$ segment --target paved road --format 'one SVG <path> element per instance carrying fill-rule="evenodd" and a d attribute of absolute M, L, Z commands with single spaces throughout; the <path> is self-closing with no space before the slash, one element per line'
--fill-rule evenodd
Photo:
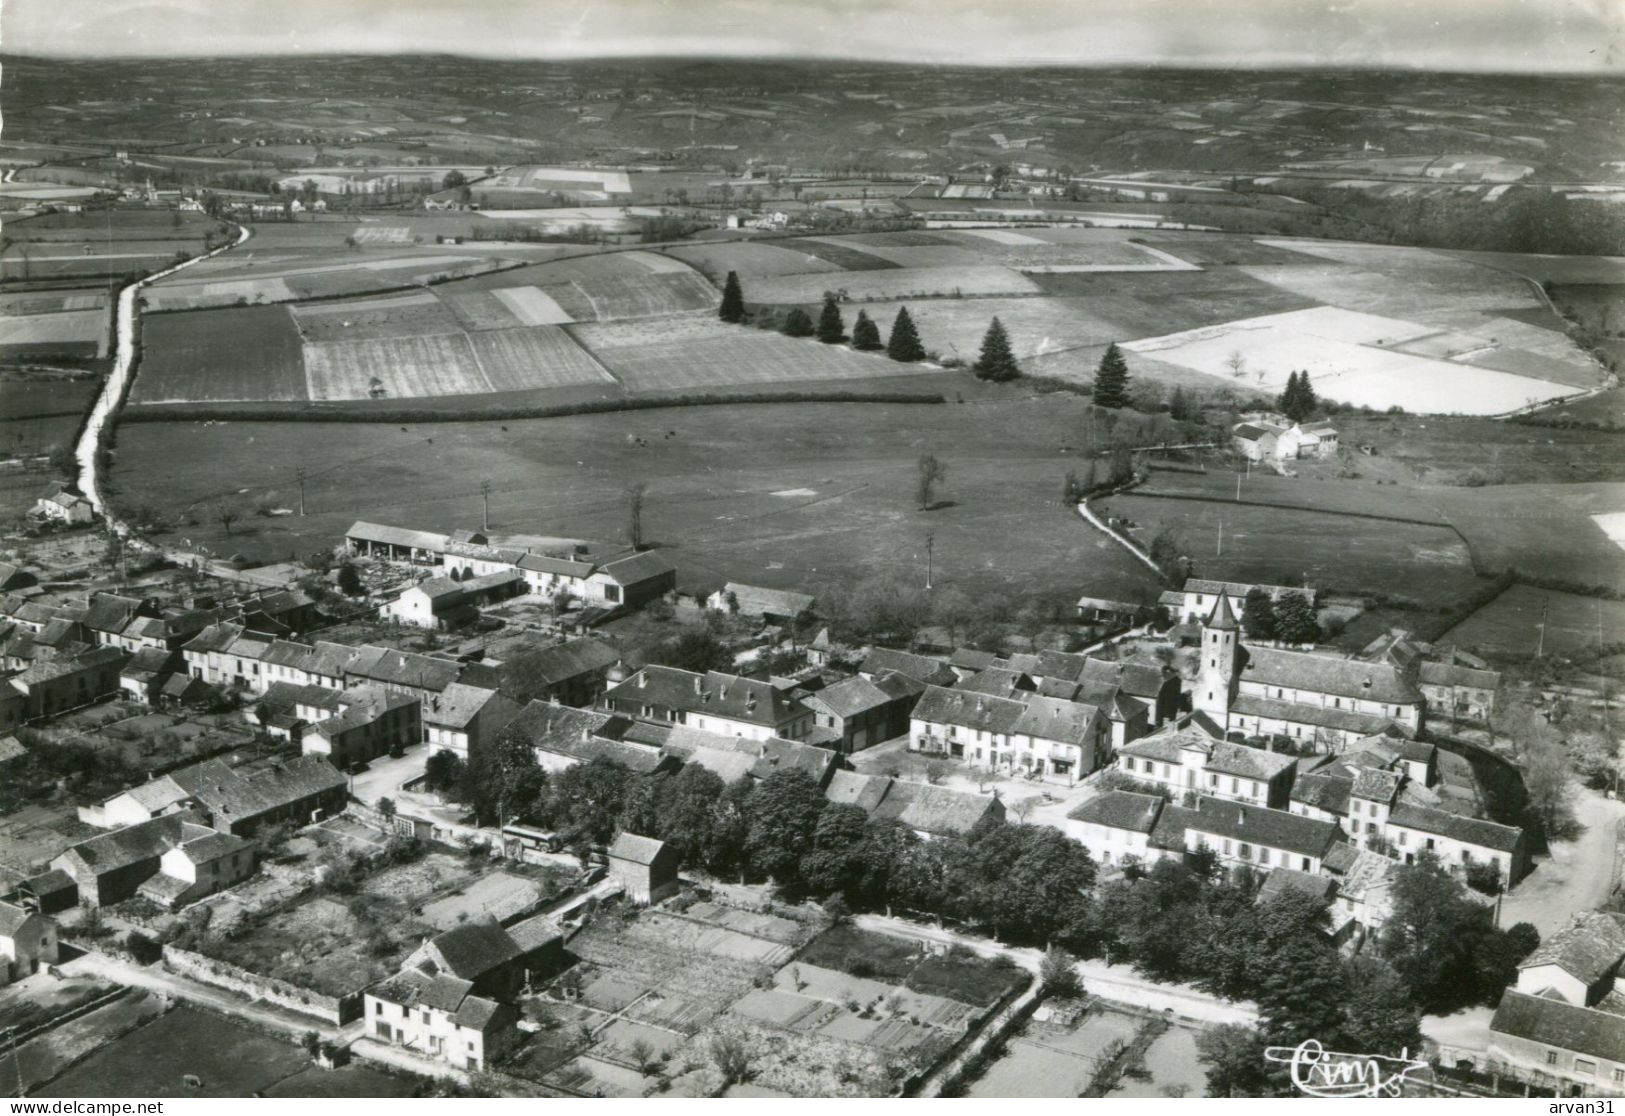
<path fill-rule="evenodd" d="M 1616 847 L 1620 822 L 1625 818 L 1625 802 L 1607 799 L 1604 795 L 1582 787 L 1575 797 L 1575 812 L 1585 830 L 1575 842 L 1554 842 L 1550 856 L 1536 860 L 1534 872 L 1522 881 L 1503 899 L 1500 925 L 1507 926 L 1526 921 L 1534 925 L 1544 939 L 1567 924 L 1575 913 L 1597 909 L 1610 895 L 1616 868 Z"/>
<path fill-rule="evenodd" d="M 1255 1024 L 1258 1019 L 1256 1008 L 1250 1003 L 1225 1001 L 1185 985 L 1156 983 L 1145 979 L 1126 966 L 1092 960 L 1078 962 L 1078 971 L 1090 993 L 1121 1002 L 1174 1013 L 1205 1023 L 1228 1023 Z M 962 945 L 983 956 L 1005 955 L 1030 972 L 1038 973 L 1042 957 L 1041 950 L 1002 946 L 994 942 L 904 920 L 876 915 L 857 915 L 853 921 L 861 928 L 938 945 Z"/>

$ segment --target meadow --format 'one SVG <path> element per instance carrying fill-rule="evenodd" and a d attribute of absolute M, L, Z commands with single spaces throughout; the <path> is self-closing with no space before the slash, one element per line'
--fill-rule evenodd
<path fill-rule="evenodd" d="M 1564 655 L 1618 642 L 1620 632 L 1625 631 L 1625 603 L 1515 584 L 1444 634 L 1443 641 L 1484 655 L 1519 657 L 1534 655 L 1538 649 L 1548 655 Z"/>
<path fill-rule="evenodd" d="M 786 588 L 849 583 L 873 572 L 924 580 L 925 536 L 933 534 L 936 584 L 1006 594 L 1028 586 L 1124 597 L 1157 588 L 1149 572 L 1058 501 L 1066 471 L 1080 467 L 1085 402 L 1069 395 L 1029 396 L 1015 388 L 977 393 L 967 377 L 966 404 L 845 403 L 733 404 L 489 423 L 370 424 L 225 422 L 128 424 L 118 430 L 112 481 L 124 499 L 153 504 L 168 516 L 195 515 L 183 533 L 219 550 L 278 560 L 331 545 L 356 518 L 447 530 L 476 521 L 480 510 L 478 478 L 490 478 L 492 530 L 605 540 L 625 538 L 625 486 L 647 480 L 646 535 L 671 555 L 687 584 L 730 578 Z M 307 469 L 307 517 L 244 521 L 227 538 L 209 508 L 224 497 L 251 505 L 291 499 L 295 463 Z M 919 512 L 913 496 L 917 457 L 933 452 L 949 466 L 937 511 Z"/>

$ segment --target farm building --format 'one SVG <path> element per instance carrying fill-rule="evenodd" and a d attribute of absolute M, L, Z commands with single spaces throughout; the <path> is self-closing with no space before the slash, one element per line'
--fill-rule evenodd
<path fill-rule="evenodd" d="M 1141 610 L 1141 606 L 1128 602 L 1088 596 L 1078 598 L 1075 605 L 1080 623 L 1092 624 L 1131 624 L 1136 616 Z"/>
<path fill-rule="evenodd" d="M 1221 595 L 1229 597 L 1232 611 L 1239 616 L 1244 609 L 1246 596 L 1254 589 L 1262 590 L 1277 600 L 1288 592 L 1302 595 L 1312 607 L 1317 596 L 1311 588 L 1233 582 L 1191 578 L 1187 580 L 1178 595 L 1176 622 L 1183 623 L 1200 622 L 1208 618 Z"/>
<path fill-rule="evenodd" d="M 888 672 L 872 680 L 857 675 L 801 697 L 802 703 L 814 713 L 814 727 L 808 737 L 809 742 L 828 747 L 843 754 L 849 754 L 908 733 L 909 714 L 925 687 L 907 676 Z"/>
<path fill-rule="evenodd" d="M 1168 853 L 1151 845 L 1151 837 L 1166 803 L 1164 797 L 1119 790 L 1109 790 L 1083 802 L 1069 813 L 1063 828 L 1068 835 L 1085 846 L 1102 866 L 1118 864 L 1132 856 L 1148 866 Z"/>
<path fill-rule="evenodd" d="M 57 930 L 55 920 L 48 916 L 9 902 L 0 902 L 0 988 L 40 972 L 42 967 L 55 964 L 58 959 Z"/>
<path fill-rule="evenodd" d="M 607 850 L 608 874 L 622 885 L 628 898 L 634 903 L 641 905 L 656 903 L 676 893 L 679 885 L 678 870 L 681 859 L 674 846 L 656 839 L 622 831 Z"/>
<path fill-rule="evenodd" d="M 254 872 L 254 848 L 246 841 L 200 824 L 194 815 L 183 812 L 169 814 L 93 837 L 71 847 L 51 862 L 52 868 L 63 871 L 75 881 L 80 904 L 96 907 L 116 903 L 143 893 L 170 910 L 245 879 Z"/>
<path fill-rule="evenodd" d="M 1491 1022 L 1488 1046 L 1490 1069 L 1511 1074 L 1531 1084 L 1569 1094 L 1611 1096 L 1625 1095 L 1625 1016 L 1620 1010 L 1616 985 L 1620 963 L 1625 957 L 1625 933 L 1617 915 L 1600 911 L 1577 914 L 1571 924 L 1542 942 L 1520 965 L 1516 986 L 1505 990 Z"/>
<path fill-rule="evenodd" d="M 1022 700 L 970 693 L 934 686 L 928 688 L 912 710 L 908 750 L 946 756 L 989 769 L 1065 780 L 1069 785 L 1098 769 L 1110 756 L 1110 726 L 1098 706 L 1029 694 Z"/>
<path fill-rule="evenodd" d="M 996 795 L 982 795 L 902 780 L 882 775 L 868 775 L 848 770 L 835 771 L 825 790 L 825 797 L 832 803 L 857 806 L 876 820 L 896 820 L 926 839 L 963 836 L 983 820 L 990 817 L 1002 819 L 1005 813 L 1003 805 Z"/>
<path fill-rule="evenodd" d="M 901 674 L 922 684 L 934 686 L 953 686 L 959 678 L 952 668 L 940 660 L 908 652 L 876 647 L 868 652 L 859 667 L 859 675 L 872 681 L 881 674 L 890 673 Z"/>
<path fill-rule="evenodd" d="M 60 489 L 38 498 L 33 507 L 33 514 L 43 519 L 68 525 L 80 525 L 92 523 L 96 517 L 93 505 L 82 495 L 66 489 Z"/>
<path fill-rule="evenodd" d="M 446 973 L 432 974 L 411 966 L 400 973 L 366 990 L 362 1007 L 368 1037 L 410 1049 L 421 1056 L 444 1062 L 456 1069 L 478 1073 L 519 1039 L 517 1008 L 473 993 L 471 982 Z"/>
<path fill-rule="evenodd" d="M 803 771 L 822 788 L 835 772 L 840 757 L 833 750 L 799 741 L 770 738 L 763 740 L 720 734 L 675 724 L 636 723 L 627 730 L 626 740 L 658 748 L 671 760 L 703 767 L 729 782 L 745 776 L 760 780 L 778 771 L 794 769 Z"/>
<path fill-rule="evenodd" d="M 706 607 L 714 611 L 761 618 L 770 624 L 794 624 L 812 614 L 815 602 L 813 596 L 787 591 L 770 589 L 730 582 L 706 599 Z"/>
<path fill-rule="evenodd" d="M 538 697 L 568 705 L 584 707 L 594 704 L 611 682 L 620 682 L 621 654 L 615 648 L 599 640 L 582 637 L 526 654 L 525 665 L 527 680 L 538 689 Z"/>
<path fill-rule="evenodd" d="M 589 604 L 599 603 L 611 607 L 637 608 L 676 589 L 676 566 L 663 556 L 652 552 L 641 552 L 607 562 L 594 571 L 586 580 L 585 598 Z"/>
<path fill-rule="evenodd" d="M 299 826 L 343 812 L 347 798 L 346 779 L 331 764 L 315 756 L 301 756 L 262 766 L 235 768 L 215 759 L 180 768 L 118 794 L 91 808 L 80 807 L 79 820 L 103 828 L 132 825 L 183 810 L 203 823 L 240 836 L 251 836 L 264 826 L 286 821 Z"/>
<path fill-rule="evenodd" d="M 435 975 L 447 974 L 469 982 L 476 994 L 506 999 L 517 993 L 523 982 L 525 954 L 510 934 L 493 920 L 484 919 L 466 922 L 427 940 L 406 959 L 405 966 Z"/>
<path fill-rule="evenodd" d="M 10 562 L 0 562 L 0 592 L 10 592 L 35 586 L 38 582 L 37 576 L 31 572 L 23 569 Z"/>
<path fill-rule="evenodd" d="M 88 704 L 100 698 L 120 692 L 120 674 L 128 655 L 118 648 L 103 646 L 67 658 L 39 661 L 8 680 L 10 690 L 21 697 L 20 719 L 28 721 L 42 720 Z"/>
<path fill-rule="evenodd" d="M 612 713 L 578 709 L 538 700 L 528 703 L 495 737 L 502 744 L 521 741 L 532 749 L 542 769 L 552 774 L 598 757 L 611 758 L 639 775 L 666 769 L 673 769 L 678 765 L 658 745 L 644 744 L 628 738 L 635 724 L 629 717 Z"/>
<path fill-rule="evenodd" d="M 1318 874 L 1328 851 L 1345 837 L 1338 825 L 1285 811 L 1203 796 L 1185 818 L 1185 851 L 1194 852 L 1204 847 L 1212 851 L 1224 865 L 1268 868 L 1282 866 Z"/>
<path fill-rule="evenodd" d="M 1327 459 L 1336 457 L 1339 443 L 1336 429 L 1330 422 L 1321 421 L 1304 424 L 1290 424 L 1261 420 L 1239 423 L 1232 430 L 1232 444 L 1238 453 L 1251 461 L 1270 462 L 1315 458 Z"/>
<path fill-rule="evenodd" d="M 517 570 L 509 567 L 494 572 L 476 575 L 460 581 L 450 577 L 438 577 L 427 579 L 405 590 L 397 598 L 380 607 L 381 618 L 419 627 L 445 630 L 464 626 L 478 619 L 480 607 L 515 596 L 524 591 L 525 580 Z"/>
<path fill-rule="evenodd" d="M 345 538 L 347 550 L 353 555 L 389 561 L 426 565 L 439 565 L 448 540 L 447 536 L 443 535 L 358 521 L 347 530 Z"/>

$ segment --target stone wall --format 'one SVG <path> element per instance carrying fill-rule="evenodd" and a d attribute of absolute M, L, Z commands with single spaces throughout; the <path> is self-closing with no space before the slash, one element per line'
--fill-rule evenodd
<path fill-rule="evenodd" d="M 331 996 L 281 980 L 247 971 L 229 963 L 167 944 L 164 948 L 164 962 L 167 968 L 179 974 L 339 1026 L 361 1017 L 363 1004 L 361 991 L 343 997 Z"/>

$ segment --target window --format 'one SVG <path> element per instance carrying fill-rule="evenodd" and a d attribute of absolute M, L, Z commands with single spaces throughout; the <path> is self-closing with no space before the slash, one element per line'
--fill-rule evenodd
<path fill-rule="evenodd" d="M 1558 1058 L 1557 1052 L 1554 1050 L 1548 1050 L 1546 1056 L 1546 1064 L 1551 1065 L 1556 1065 Z"/>
<path fill-rule="evenodd" d="M 1615 1084 L 1620 1084 L 1625 1083 L 1625 1068 L 1617 1067 L 1612 1070 L 1612 1079 Z"/>
<path fill-rule="evenodd" d="M 1577 1058 L 1575 1060 L 1574 1069 L 1576 1073 L 1585 1074 L 1595 1074 L 1596 1070 L 1596 1063 L 1588 1059 Z"/>
<path fill-rule="evenodd" d="M 1398 831 L 1397 843 L 1400 845 L 1404 845 L 1408 843 L 1408 833 L 1402 829 Z"/>
<path fill-rule="evenodd" d="M 1229 839 L 1224 839 L 1223 843 L 1224 853 L 1229 856 L 1232 852 L 1232 841 Z"/>
<path fill-rule="evenodd" d="M 1270 862 L 1270 850 L 1266 848 L 1260 848 L 1258 857 L 1260 865 L 1268 865 Z"/>
<path fill-rule="evenodd" d="M 1239 845 L 1239 854 L 1242 859 L 1246 860 L 1250 860 L 1252 856 L 1252 848 L 1250 844 L 1244 842 Z"/>
<path fill-rule="evenodd" d="M 1301 857 L 1301 870 L 1306 872 L 1311 871 L 1311 861 L 1309 857 Z"/>

